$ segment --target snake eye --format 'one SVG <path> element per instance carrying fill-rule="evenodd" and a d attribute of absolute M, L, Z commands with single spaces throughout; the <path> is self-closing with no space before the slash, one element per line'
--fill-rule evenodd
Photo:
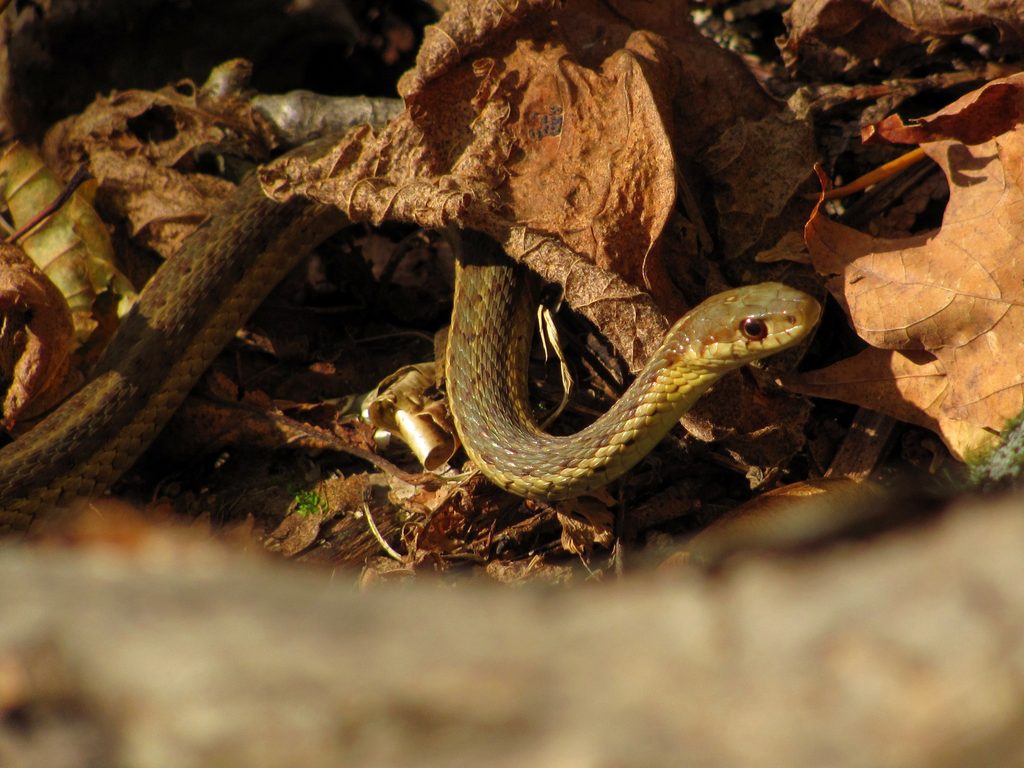
<path fill-rule="evenodd" d="M 761 319 L 754 317 L 747 317 L 742 320 L 739 325 L 739 329 L 750 341 L 760 341 L 766 338 L 768 334 L 768 328 L 766 323 Z"/>

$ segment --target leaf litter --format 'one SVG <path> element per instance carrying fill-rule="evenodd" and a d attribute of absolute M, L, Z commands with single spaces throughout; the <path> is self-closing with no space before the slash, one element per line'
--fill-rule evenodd
<path fill-rule="evenodd" d="M 829 220 L 818 207 L 807 225 L 806 237 L 815 268 L 827 278 L 827 287 L 844 308 L 859 336 L 871 346 L 852 359 L 801 377 L 800 389 L 810 394 L 848 400 L 936 430 L 956 457 L 962 457 L 985 446 L 1024 405 L 1024 368 L 1019 364 L 1024 352 L 1024 263 L 1020 258 L 1024 227 L 1024 197 L 1022 185 L 1024 76 L 995 81 L 908 127 L 895 120 L 882 121 L 868 132 L 873 141 L 918 142 L 947 178 L 950 195 L 940 230 L 898 239 L 875 238 Z"/>
<path fill-rule="evenodd" d="M 779 278 L 813 291 L 816 283 L 792 237 L 812 212 L 807 198 L 816 151 L 808 111 L 795 111 L 766 95 L 741 59 L 700 35 L 681 3 L 536 1 L 507 6 L 454 1 L 440 23 L 428 28 L 416 65 L 398 84 L 406 109 L 380 131 L 357 127 L 320 164 L 282 161 L 260 170 L 267 190 L 282 198 L 298 193 L 339 205 L 358 222 L 405 222 L 431 229 L 452 224 L 485 230 L 543 277 L 563 286 L 567 303 L 593 322 L 634 372 L 660 340 L 669 319 L 723 285 Z M 379 549 L 361 521 L 372 516 L 380 536 L 405 553 L 403 564 L 372 561 L 367 573 L 387 578 L 462 562 L 481 563 L 495 579 L 567 578 L 558 553 L 575 552 L 590 563 L 613 542 L 607 510 L 544 509 L 498 494 L 477 477 L 455 485 L 418 486 L 387 475 L 324 477 L 314 470 L 312 486 L 331 500 L 301 513 L 278 487 L 274 504 L 293 509 L 270 538 L 273 548 L 298 558 L 353 563 Z M 138 248 L 167 255 L 231 186 L 195 168 L 199 150 L 262 160 L 274 143 L 230 76 L 228 90 L 179 84 L 159 92 L 124 92 L 98 101 L 77 121 L 65 122 L 46 142 L 52 156 L 67 164 L 94 157 L 106 207 L 119 210 Z M 999 415 L 1019 393 L 1012 381 L 989 393 L 966 376 L 981 354 L 977 339 L 1008 346 L 996 333 L 1004 317 L 991 310 L 978 328 L 934 301 L 932 318 L 906 317 L 901 338 L 898 309 L 879 283 L 874 297 L 851 288 L 870 278 L 842 279 L 853 268 L 824 256 L 811 235 L 832 226 L 816 208 L 807 232 L 811 259 L 872 349 L 824 370 L 847 372 L 815 393 L 863 404 L 939 431 L 956 455 L 977 436 L 999 430 Z M 678 458 L 713 482 L 745 473 L 751 486 L 779 484 L 790 459 L 801 454 L 813 416 L 808 400 L 775 389 L 772 369 L 733 376 L 684 420 L 691 433 L 718 444 L 708 450 L 686 441 L 663 447 L 669 466 Z M 321 426 L 367 447 L 368 433 L 327 406 L 306 406 L 295 385 L 281 398 L 283 358 L 260 370 L 259 359 L 289 346 L 276 322 L 246 335 L 252 343 L 222 357 L 208 387 L 247 406 L 240 411 L 216 404 L 184 425 L 221 422 L 229 455 L 251 423 L 271 444 L 298 443 L 314 449 L 316 441 L 284 424 L 281 409 L 311 413 Z M 947 175 L 972 179 L 961 191 L 961 210 L 977 208 L 973 195 L 992 193 L 978 146 L 998 140 L 998 164 L 1015 156 L 1010 126 L 975 145 L 942 122 L 941 133 L 927 137 L 931 145 L 965 149 L 945 156 Z M 301 386 L 349 376 L 351 364 L 334 355 L 306 366 Z M 685 509 L 697 520 L 709 519 L 701 498 L 734 506 L 729 490 L 703 494 L 688 479 Z M 656 456 L 640 476 L 673 490 L 671 475 Z M 908 228 L 927 205 L 928 196 L 907 207 L 888 229 Z M 787 49 L 797 57 L 807 54 L 812 36 L 793 27 Z M 903 378 L 925 384 L 912 398 L 898 389 Z M 796 390 L 809 392 L 815 374 L 805 374 Z M 887 43 L 895 50 L 914 38 L 897 35 Z M 896 127 L 888 124 L 878 134 L 898 141 Z M 372 359 L 352 339 L 358 360 Z M 332 381 L 350 394 L 360 387 Z M 792 18 L 808 8 L 797 3 Z"/>
<path fill-rule="evenodd" d="M 0 330 L 0 370 L 7 374 L 9 382 L 2 406 L 3 428 L 12 432 L 18 422 L 48 410 L 69 394 L 79 383 L 73 372 L 74 328 L 70 310 L 62 294 L 28 256 L 15 245 L 0 243 L 0 310 L 4 321 Z"/>

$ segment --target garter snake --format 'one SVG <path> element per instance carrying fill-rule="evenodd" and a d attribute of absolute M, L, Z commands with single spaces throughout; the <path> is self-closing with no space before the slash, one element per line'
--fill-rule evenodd
<path fill-rule="evenodd" d="M 446 364 L 449 406 L 467 454 L 491 481 L 514 494 L 545 501 L 574 497 L 599 488 L 624 473 L 646 455 L 713 383 L 730 371 L 804 341 L 819 319 L 821 306 L 809 295 L 778 283 L 765 283 L 730 290 L 710 297 L 675 323 L 632 384 L 605 414 L 579 432 L 564 437 L 541 432 L 530 412 L 526 364 L 531 343 L 533 310 L 529 292 L 519 285 L 519 272 L 491 238 L 469 231 L 462 236 L 463 252 L 459 255 L 455 299 Z"/>
<path fill-rule="evenodd" d="M 120 326 L 86 386 L 26 434 L 0 450 L 0 531 L 23 531 L 48 511 L 105 492 L 151 443 L 206 368 L 271 289 L 316 244 L 346 223 L 334 208 L 299 200 L 279 205 L 264 196 L 255 177 L 249 177 L 222 209 L 187 239 L 181 250 L 158 270 Z M 740 289 L 701 305 L 678 323 L 633 385 L 609 413 L 575 437 L 552 437 L 539 432 L 530 419 L 523 357 L 529 342 L 528 309 L 517 286 L 517 270 L 487 237 L 469 234 L 467 255 L 460 267 L 449 349 L 449 389 L 454 417 L 470 458 L 499 485 L 521 495 L 552 499 L 574 495 L 605 483 L 638 461 L 707 387 L 727 371 L 798 342 L 815 323 L 820 309 L 812 298 L 779 285 Z M 307 144 L 295 153 L 314 157 L 328 142 Z"/>

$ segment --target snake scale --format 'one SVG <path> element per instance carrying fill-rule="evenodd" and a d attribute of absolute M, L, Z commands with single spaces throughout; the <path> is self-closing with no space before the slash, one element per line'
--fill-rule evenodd
<path fill-rule="evenodd" d="M 28 433 L 0 450 L 0 532 L 23 531 L 48 512 L 105 492 L 143 454 L 214 358 L 275 285 L 315 245 L 347 223 L 336 209 L 301 200 L 279 204 L 265 197 L 253 174 L 223 207 L 188 238 L 179 252 L 158 270 L 115 335 L 87 384 Z M 534 426 L 527 397 L 526 364 L 532 326 L 528 295 L 519 284 L 519 270 L 487 236 L 466 232 L 459 267 L 448 354 L 448 387 L 451 410 L 468 455 L 498 485 L 523 496 L 549 500 L 577 495 L 605 484 L 640 460 L 712 383 L 728 371 L 801 341 L 818 320 L 819 304 L 807 295 L 778 284 L 764 284 L 718 294 L 679 320 L 630 388 L 607 414 L 575 436 L 549 436 Z M 325 139 L 302 146 L 295 154 L 314 157 L 330 145 Z"/>

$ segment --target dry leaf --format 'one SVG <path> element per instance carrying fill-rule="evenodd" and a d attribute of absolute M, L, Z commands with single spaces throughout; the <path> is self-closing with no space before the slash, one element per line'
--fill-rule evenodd
<path fill-rule="evenodd" d="M 12 430 L 16 421 L 40 414 L 60 401 L 65 394 L 77 384 L 77 379 L 70 375 L 73 326 L 66 301 L 54 285 L 18 247 L 0 243 L 0 379 L 10 383 L 3 400 L 2 420 L 4 429 Z"/>
<path fill-rule="evenodd" d="M 904 355 L 872 355 L 862 375 L 850 364 L 805 378 L 815 394 L 853 401 L 906 419 L 908 404 L 918 412 L 912 421 L 935 427 L 955 455 L 962 456 L 982 441 L 983 432 L 996 433 L 1024 407 L 1024 264 L 1020 256 L 1024 234 L 1024 176 L 1020 175 L 1024 153 L 1024 108 L 1024 76 L 1015 76 L 986 86 L 924 120 L 912 132 L 891 122 L 876 126 L 875 135 L 898 138 L 924 135 L 933 140 L 921 147 L 943 170 L 950 186 L 950 198 L 940 231 L 896 240 L 874 238 L 826 219 L 818 208 L 804 231 L 816 270 L 829 277 L 828 288 L 847 311 L 858 334 L 872 346 Z M 850 391 L 867 380 L 874 383 L 857 394 Z M 921 352 L 931 353 L 937 365 L 931 366 Z"/>
<path fill-rule="evenodd" d="M 286 557 L 294 557 L 315 544 L 321 533 L 322 526 L 338 514 L 317 496 L 317 502 L 313 508 L 294 509 L 297 505 L 293 502 L 293 509 L 266 538 L 265 546 L 270 551 L 277 551 Z M 319 494 L 319 488 L 308 493 Z"/>
<path fill-rule="evenodd" d="M 693 537 L 681 552 L 671 555 L 658 569 L 666 571 L 682 565 L 709 567 L 720 565 L 725 559 L 740 553 L 794 551 L 829 539 L 873 520 L 887 497 L 886 491 L 881 486 L 869 481 L 824 478 L 789 484 L 764 493 L 725 514 Z"/>
<path fill-rule="evenodd" d="M 439 24 L 429 29 L 416 68 L 398 86 L 409 107 L 378 138 L 359 130 L 315 171 L 315 184 L 304 185 L 297 172 L 272 177 L 275 188 L 287 185 L 340 205 L 360 219 L 401 218 L 435 228 L 450 221 L 481 227 L 502 238 L 513 222 L 525 222 L 536 230 L 558 234 L 576 249 L 594 254 L 598 263 L 610 264 L 617 255 L 619 271 L 638 277 L 642 262 L 659 235 L 674 200 L 674 164 L 662 113 L 667 111 L 674 65 L 662 62 L 665 45 L 652 33 L 634 28 L 626 17 L 613 15 L 596 3 L 576 2 L 556 14 L 547 13 L 550 3 L 522 3 L 513 11 L 457 2 Z M 485 48 L 488 55 L 465 56 Z"/>
<path fill-rule="evenodd" d="M 248 104 L 235 93 L 201 89 L 189 80 L 152 92 L 131 90 L 96 99 L 83 113 L 56 124 L 46 135 L 43 153 L 54 167 L 77 165 L 88 159 L 91 172 L 99 182 L 98 199 L 128 219 L 131 234 L 141 244 L 167 257 L 176 252 L 184 238 L 235 189 L 230 182 L 207 173 L 196 172 L 197 150 L 216 151 L 232 156 L 261 159 L 267 156 L 267 144 L 252 117 Z M 238 62 L 229 62 L 210 75 L 215 81 L 219 71 Z"/>
<path fill-rule="evenodd" d="M 380 382 L 363 403 L 371 423 L 379 429 L 398 434 L 428 472 L 438 470 L 450 460 L 458 447 L 458 438 L 448 413 L 435 387 L 437 373 L 434 362 L 402 366 Z"/>
<path fill-rule="evenodd" d="M 715 183 L 715 201 L 719 221 L 718 226 L 724 257 L 729 260 L 746 258 L 767 232 L 778 232 L 766 243 L 773 246 L 779 238 L 794 231 L 806 218 L 807 206 L 794 196 L 808 179 L 817 156 L 811 132 L 806 123 L 789 114 L 768 110 L 757 120 L 742 119 L 730 126 L 706 152 L 704 162 Z"/>
<path fill-rule="evenodd" d="M 341 207 L 357 220 L 405 219 L 433 229 L 451 223 L 483 230 L 500 240 L 513 258 L 527 258 L 531 267 L 549 279 L 568 278 L 574 261 L 590 259 L 654 294 L 657 304 L 676 315 L 686 308 L 668 277 L 657 244 L 675 201 L 676 153 L 699 158 L 733 126 L 708 174 L 719 174 L 716 198 L 737 242 L 725 243 L 731 259 L 755 242 L 806 177 L 811 157 L 807 126 L 779 116 L 781 107 L 766 96 L 737 59 L 700 36 L 689 21 L 682 3 L 619 2 L 613 12 L 594 0 L 518 3 L 514 9 L 457 1 L 437 25 L 428 27 L 416 68 L 398 86 L 408 108 L 376 137 L 369 129 L 352 131 L 333 153 L 314 166 L 287 162 L 262 170 L 265 188 L 280 199 L 297 192 Z M 564 283 L 567 301 L 598 324 L 635 371 L 656 344 L 668 324 L 636 317 L 648 311 L 629 286 L 613 285 L 617 298 L 633 305 L 595 317 L 589 280 Z M 740 235 L 732 214 L 747 220 Z M 556 234 L 568 248 L 544 236 Z M 767 183 L 773 193 L 758 193 Z"/>
<path fill-rule="evenodd" d="M 675 201 L 674 159 L 664 116 L 670 109 L 665 93 L 672 85 L 672 70 L 662 40 L 642 30 L 629 35 L 624 46 L 604 59 L 597 70 L 577 63 L 587 59 L 585 34 L 546 36 L 545 45 L 537 46 L 538 34 L 528 26 L 510 54 L 502 60 L 478 60 L 476 65 L 493 67 L 494 89 L 488 96 L 519 103 L 507 127 L 517 151 L 508 162 L 506 183 L 499 191 L 502 201 L 515 211 L 517 221 L 533 229 L 555 234 L 574 251 L 588 254 L 600 266 L 612 269 L 639 286 L 643 284 L 642 266 L 660 236 Z"/>
<path fill-rule="evenodd" d="M 980 447 L 992 440 L 993 434 L 970 422 L 950 416 L 944 407 L 949 381 L 943 365 L 927 351 L 907 352 L 869 348 L 854 356 L 821 370 L 804 373 L 790 382 L 791 388 L 810 396 L 838 399 L 885 413 L 895 418 L 927 428 L 943 436 L 949 446 L 960 446 L 960 454 L 974 447 Z"/>
<path fill-rule="evenodd" d="M 582 258 L 540 232 L 556 232 L 599 256 L 642 285 L 647 255 L 660 232 L 673 201 L 674 173 L 665 126 L 654 94 L 666 89 L 675 66 L 651 60 L 661 50 L 650 32 L 636 30 L 624 16 L 614 16 L 590 2 L 570 3 L 562 12 L 550 13 L 551 2 L 521 3 L 509 14 L 496 7 L 456 2 L 438 25 L 428 28 L 417 68 L 399 83 L 408 108 L 377 137 L 367 129 L 353 131 L 332 155 L 311 168 L 306 163 L 286 163 L 263 170 L 264 184 L 278 197 L 297 192 L 340 206 L 358 220 L 402 219 L 435 229 L 452 222 L 485 230 L 502 240 L 513 257 L 531 253 L 531 265 L 544 273 L 536 258 L 553 256 L 564 278 Z M 635 369 L 659 341 L 668 324 L 647 299 L 637 302 L 638 290 L 621 283 L 601 299 L 598 322 Z M 590 299 L 566 291 L 569 302 L 591 316 Z M 611 98 L 621 109 L 608 109 L 598 99 Z M 513 228 L 521 220 L 534 226 Z"/>
<path fill-rule="evenodd" d="M 783 57 L 789 67 L 799 65 L 802 72 L 829 75 L 869 67 L 878 68 L 886 56 L 906 53 L 907 47 L 944 36 L 958 36 L 974 30 L 997 29 L 1004 46 L 1019 47 L 1024 34 L 1024 7 L 1014 2 L 999 3 L 970 1 L 952 4 L 938 0 L 915 0 L 909 3 L 895 3 L 860 0 L 796 0 L 785 16 L 789 32 L 782 49 Z"/>
<path fill-rule="evenodd" d="M 914 0 L 914 3 L 896 3 L 878 2 L 873 4 L 890 15 L 906 28 L 919 33 L 922 38 L 934 35 L 960 35 L 969 31 L 995 28 L 1006 42 L 1020 41 L 1024 36 L 1024 6 L 1017 2 L 991 2 L 987 0 L 968 0 L 952 4 L 938 0 Z"/>
<path fill-rule="evenodd" d="M 893 51 L 904 48 L 917 42 L 918 36 L 885 13 L 885 9 L 861 0 L 796 0 L 784 16 L 788 29 L 788 34 L 781 48 L 783 59 L 789 68 L 821 76 L 852 71 L 868 62 L 876 62 Z"/>
<path fill-rule="evenodd" d="M 561 546 L 567 552 L 584 558 L 588 558 L 594 547 L 610 548 L 614 542 L 614 515 L 598 500 L 584 497 L 567 500 L 559 504 L 557 516 L 561 529 Z"/>
<path fill-rule="evenodd" d="M 136 294 L 130 282 L 116 267 L 110 237 L 105 224 L 79 189 L 72 194 L 61 207 L 19 240 L 26 254 L 40 267 L 67 300 L 79 345 L 89 342 L 94 348 L 102 348 L 117 323 L 117 318 L 125 314 L 134 302 Z M 40 156 L 19 142 L 13 142 L 0 153 L 0 194 L 10 213 L 16 227 L 24 226 L 61 196 L 65 186 L 44 163 Z M 107 292 L 116 301 L 108 302 L 97 300 Z"/>
<path fill-rule="evenodd" d="M 530 584 L 535 586 L 541 584 L 552 586 L 559 586 L 571 583 L 575 575 L 572 566 L 555 562 L 548 562 L 540 554 L 529 558 L 507 561 L 495 559 L 488 562 L 484 570 L 487 576 L 499 584 L 510 585 Z"/>

